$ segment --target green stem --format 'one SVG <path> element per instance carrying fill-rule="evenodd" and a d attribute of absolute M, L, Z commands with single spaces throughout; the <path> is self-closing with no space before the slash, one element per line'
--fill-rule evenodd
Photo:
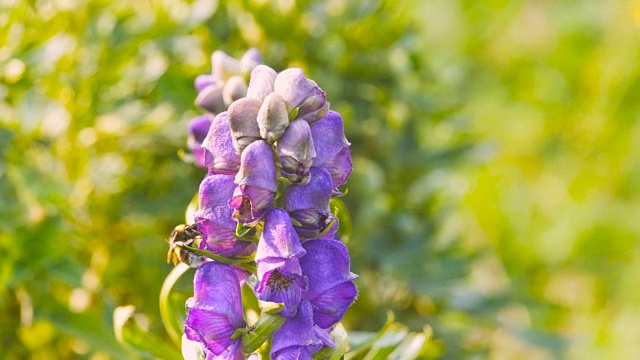
<path fill-rule="evenodd" d="M 168 334 L 172 341 L 179 347 L 181 346 L 182 334 L 182 324 L 171 308 L 169 299 L 169 295 L 172 289 L 180 277 L 190 269 L 186 264 L 180 263 L 173 268 L 164 281 L 160 292 L 159 301 L 159 307 L 161 319 Z"/>
<path fill-rule="evenodd" d="M 187 246 L 183 246 L 187 249 L 194 252 L 207 257 L 215 261 L 226 264 L 233 265 L 245 270 L 255 273 L 256 269 L 254 262 L 255 253 L 249 256 L 241 257 L 228 258 L 208 251 L 193 247 Z"/>

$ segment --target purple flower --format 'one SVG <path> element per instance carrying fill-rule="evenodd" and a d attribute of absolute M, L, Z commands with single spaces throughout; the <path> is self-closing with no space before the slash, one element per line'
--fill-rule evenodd
<path fill-rule="evenodd" d="M 195 214 L 194 219 L 203 237 L 199 248 L 224 256 L 230 257 L 242 254 L 246 251 L 251 251 L 255 248 L 253 243 L 248 241 L 240 241 L 235 238 L 234 233 L 237 225 L 233 219 L 233 209 L 228 206 L 228 201 L 232 196 L 235 188 L 234 177 L 229 175 L 212 175 L 207 177 L 200 183 L 199 198 L 199 209 Z"/>
<path fill-rule="evenodd" d="M 296 118 L 307 120 L 311 124 L 323 117 L 327 112 L 329 108 L 329 104 L 326 100 L 326 93 L 312 80 L 306 78 L 303 71 L 297 68 L 291 68 L 285 70 L 278 74 L 274 84 L 274 91 L 281 96 L 290 114 L 296 108 L 298 109 Z"/>
<path fill-rule="evenodd" d="M 223 174 L 236 175 L 240 162 L 240 156 L 237 155 L 232 143 L 231 131 L 228 119 L 228 113 L 224 112 L 217 115 L 214 119 L 209 129 L 207 136 L 202 143 L 202 147 L 207 150 L 204 155 L 204 162 L 209 170 L 209 174 Z"/>
<path fill-rule="evenodd" d="M 205 167 L 205 151 L 202 146 L 202 144 L 206 137 L 209 131 L 209 129 L 213 121 L 213 117 L 209 114 L 205 114 L 192 119 L 189 126 L 189 131 L 187 143 L 189 148 L 194 156 L 196 165 L 200 167 Z"/>
<path fill-rule="evenodd" d="M 310 179 L 308 183 L 303 185 L 292 185 L 287 188 L 284 194 L 284 207 L 291 217 L 300 224 L 296 226 L 296 230 L 301 237 L 310 238 L 314 237 L 324 230 L 333 217 L 330 211 L 329 204 L 332 191 L 332 182 L 331 177 L 328 171 L 322 168 L 316 167 L 310 167 Z"/>
<path fill-rule="evenodd" d="M 260 101 L 246 97 L 234 102 L 229 108 L 228 116 L 234 148 L 238 154 L 242 153 L 247 146 L 253 142 L 261 138 L 260 131 L 257 121 L 258 113 L 260 109 L 261 105 Z"/>
<path fill-rule="evenodd" d="M 277 184 L 275 163 L 271 146 L 266 141 L 254 141 L 242 152 L 240 169 L 235 178 L 235 182 L 237 186 L 229 203 L 230 206 L 235 209 L 233 216 L 240 222 L 248 226 L 255 226 L 273 205 L 274 195 L 277 189 Z"/>
<path fill-rule="evenodd" d="M 257 272 L 258 282 L 255 289 L 259 299 L 284 304 L 284 309 L 280 312 L 281 316 L 289 318 L 295 316 L 305 282 L 301 274 L 301 270 L 298 259 L 306 253 L 302 247 L 299 239 L 292 225 L 288 214 L 283 209 L 275 208 L 269 211 L 265 218 L 263 233 L 259 242 L 255 258 L 257 265 Z"/>
<path fill-rule="evenodd" d="M 329 111 L 326 116 L 319 120 L 311 127 L 311 131 L 315 144 L 316 156 L 313 162 L 313 166 L 324 167 L 331 175 L 335 193 L 338 186 L 345 183 L 352 170 L 352 163 L 349 148 L 350 144 L 347 140 L 344 133 L 344 123 L 340 114 L 334 111 Z"/>
<path fill-rule="evenodd" d="M 305 120 L 299 119 L 290 124 L 281 140 L 277 143 L 277 150 L 282 167 L 281 171 L 281 175 L 294 183 L 306 184 L 309 180 L 309 170 L 316 155 L 314 143 L 309 125 Z"/>
<path fill-rule="evenodd" d="M 241 357 L 240 338 L 231 339 L 232 334 L 239 328 L 245 327 L 243 316 L 242 302 L 239 281 L 234 270 L 230 266 L 214 262 L 207 262 L 197 270 L 194 279 L 194 297 L 188 299 L 186 305 L 188 312 L 184 328 L 185 334 L 188 339 L 202 343 L 208 353 L 206 358 L 223 359 L 233 359 Z"/>
<path fill-rule="evenodd" d="M 301 301 L 296 316 L 287 320 L 279 330 L 274 334 L 271 349 L 270 355 L 272 359 L 295 359 L 300 360 L 311 359 L 313 354 L 322 348 L 325 343 L 325 341 L 317 336 L 317 329 L 313 323 L 313 314 L 311 305 L 306 301 Z"/>
<path fill-rule="evenodd" d="M 308 278 L 308 288 L 303 294 L 303 299 L 309 301 L 313 308 L 313 323 L 322 328 L 328 328 L 341 320 L 350 305 L 354 302 L 358 292 L 353 281 L 358 276 L 350 272 L 350 261 L 347 248 L 344 244 L 337 240 L 319 239 L 304 241 L 303 246 L 307 252 L 300 260 L 303 275 Z"/>
<path fill-rule="evenodd" d="M 228 105 L 224 102 L 223 97 L 223 84 L 219 82 L 215 82 L 203 87 L 199 92 L 196 98 L 195 103 L 197 106 L 214 114 L 217 114 L 227 109 Z M 203 86 L 201 82 L 201 84 L 196 84 L 196 86 Z"/>

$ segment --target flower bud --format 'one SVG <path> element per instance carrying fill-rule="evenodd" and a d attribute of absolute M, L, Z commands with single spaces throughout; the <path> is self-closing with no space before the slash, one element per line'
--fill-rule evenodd
<path fill-rule="evenodd" d="M 247 90 L 247 85 L 244 79 L 240 76 L 236 75 L 229 78 L 226 82 L 224 86 L 222 95 L 224 101 L 226 105 L 230 105 L 236 100 L 245 97 Z"/>
<path fill-rule="evenodd" d="M 326 94 L 322 91 L 314 81 L 306 78 L 302 70 L 297 68 L 292 68 L 283 71 L 277 75 L 274 85 L 274 91 L 280 95 L 285 103 L 289 114 L 296 108 L 300 107 L 308 98 L 315 97 L 310 99 L 308 104 L 305 104 L 305 114 L 322 108 L 326 98 Z"/>
<path fill-rule="evenodd" d="M 328 170 L 331 175 L 335 194 L 340 193 L 336 190 L 338 186 L 345 183 L 352 170 L 352 166 L 351 157 L 349 149 L 350 144 L 345 137 L 343 120 L 340 114 L 334 111 L 329 111 L 326 116 L 316 122 L 311 130 L 316 146 L 316 151 L 317 155 L 313 162 L 313 166 L 323 167 Z"/>
<path fill-rule="evenodd" d="M 304 120 L 300 119 L 295 121 L 290 124 L 277 146 L 278 153 L 282 166 L 281 175 L 294 183 L 306 184 L 309 180 L 309 170 L 316 155 L 314 143 L 309 124 Z"/>
<path fill-rule="evenodd" d="M 205 149 L 203 149 L 202 144 L 208 133 L 213 120 L 213 116 L 209 114 L 205 114 L 192 119 L 189 126 L 189 131 L 187 143 L 188 146 L 195 158 L 196 165 L 200 167 L 205 167 L 205 158 L 204 160 Z"/>
<path fill-rule="evenodd" d="M 218 81 L 223 82 L 230 77 L 234 75 L 239 74 L 241 69 L 239 61 L 232 57 L 228 55 L 223 51 L 217 50 L 212 54 L 211 58 L 213 74 Z"/>
<path fill-rule="evenodd" d="M 247 97 L 256 99 L 262 103 L 268 95 L 274 91 L 274 83 L 277 75 L 275 71 L 266 65 L 259 65 L 252 70 L 247 92 Z"/>
<path fill-rule="evenodd" d="M 326 101 L 326 93 L 318 88 L 319 91 L 317 95 L 313 95 L 308 97 L 299 107 L 297 118 L 306 120 L 311 125 L 326 115 L 329 109 L 329 102 Z"/>
<path fill-rule="evenodd" d="M 228 115 L 233 141 L 233 146 L 239 155 L 248 145 L 257 140 L 260 139 L 260 130 L 256 119 L 261 106 L 261 103 L 257 100 L 249 98 L 243 98 L 234 102 L 229 108 L 229 115 Z"/>
<path fill-rule="evenodd" d="M 195 102 L 197 106 L 210 112 L 214 114 L 217 114 L 226 110 L 227 106 L 224 102 L 223 97 L 223 90 L 222 86 L 217 83 L 212 85 L 211 85 L 204 88 L 199 92 Z"/>
<path fill-rule="evenodd" d="M 199 92 L 206 88 L 207 87 L 216 84 L 215 76 L 211 75 L 198 75 L 194 81 L 194 85 L 197 91 Z"/>
<path fill-rule="evenodd" d="M 257 66 L 261 63 L 261 55 L 258 49 L 254 48 L 250 48 L 245 52 L 240 60 L 240 66 L 242 73 L 249 74 Z"/>
<path fill-rule="evenodd" d="M 261 137 L 271 143 L 278 141 L 281 138 L 289 124 L 289 120 L 285 104 L 277 93 L 271 93 L 265 99 L 258 113 L 257 120 Z"/>

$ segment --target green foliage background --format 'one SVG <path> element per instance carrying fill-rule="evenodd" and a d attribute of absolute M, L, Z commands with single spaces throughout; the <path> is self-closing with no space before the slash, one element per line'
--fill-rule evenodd
<path fill-rule="evenodd" d="M 384 324 L 387 309 L 414 331 L 431 325 L 434 335 L 427 352 L 430 357 L 514 359 L 519 358 L 632 359 L 640 352 L 640 96 L 640 2 L 636 0 L 482 1 L 459 0 L 353 1 L 256 0 L 212 1 L 0 0 L 0 345 L 3 359 L 53 359 L 62 358 L 119 359 L 131 356 L 114 337 L 112 314 L 117 305 L 135 305 L 139 323 L 156 341 L 169 342 L 157 312 L 160 287 L 171 267 L 165 263 L 166 237 L 175 225 L 184 222 L 184 212 L 205 172 L 180 159 L 189 119 L 195 115 L 193 79 L 210 70 L 209 54 L 217 48 L 239 57 L 250 45 L 260 48 L 265 63 L 277 69 L 299 66 L 326 91 L 333 108 L 344 115 L 355 164 L 345 201 L 352 220 L 341 223 L 359 280 L 360 297 L 343 322 L 349 331 L 376 331 Z M 186 297 L 190 286 L 188 279 L 180 285 Z"/>

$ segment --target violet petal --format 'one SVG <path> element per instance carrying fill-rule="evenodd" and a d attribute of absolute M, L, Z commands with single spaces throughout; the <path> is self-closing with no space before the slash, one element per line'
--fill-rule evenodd
<path fill-rule="evenodd" d="M 208 151 L 205 154 L 205 164 L 208 168 L 210 174 L 236 174 L 240 163 L 240 158 L 237 154 L 232 144 L 231 130 L 229 125 L 227 112 L 222 112 L 215 117 L 209 129 L 207 136 L 202 143 L 202 147 Z"/>

